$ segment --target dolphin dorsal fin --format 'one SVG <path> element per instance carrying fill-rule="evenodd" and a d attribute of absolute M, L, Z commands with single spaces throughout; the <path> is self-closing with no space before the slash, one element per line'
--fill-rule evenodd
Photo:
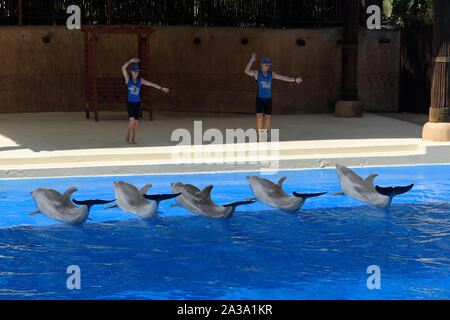
<path fill-rule="evenodd" d="M 282 187 L 282 185 L 287 178 L 288 177 L 284 176 L 281 178 L 280 179 L 277 184 L 278 186 Z"/>
<path fill-rule="evenodd" d="M 201 197 L 207 197 L 205 198 L 210 199 L 210 194 L 213 187 L 213 185 L 209 185 L 203 189 L 200 193 Z"/>
<path fill-rule="evenodd" d="M 75 187 L 70 187 L 72 188 L 67 189 L 62 196 L 65 197 L 69 198 L 70 199 L 72 192 L 73 194 L 76 190 L 77 191 L 79 190 Z"/>
<path fill-rule="evenodd" d="M 141 188 L 140 191 L 141 194 L 146 194 L 149 188 L 150 189 L 152 186 L 152 184 L 147 184 Z"/>
<path fill-rule="evenodd" d="M 365 180 L 367 182 L 371 184 L 373 184 L 373 180 L 379 175 L 376 173 L 372 173 L 372 174 L 368 176 Z"/>

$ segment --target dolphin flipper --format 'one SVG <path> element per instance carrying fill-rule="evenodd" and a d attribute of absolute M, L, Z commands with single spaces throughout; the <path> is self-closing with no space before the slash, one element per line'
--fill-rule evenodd
<path fill-rule="evenodd" d="M 245 201 L 235 202 L 228 204 L 222 206 L 224 207 L 236 207 L 241 205 L 245 205 L 254 203 L 257 201 L 252 200 L 250 201 Z"/>
<path fill-rule="evenodd" d="M 176 193 L 178 194 L 161 194 L 149 195 L 143 194 L 144 198 L 148 199 L 149 200 L 153 200 L 157 202 L 174 198 L 182 194 L 180 193 Z"/>
<path fill-rule="evenodd" d="M 408 186 L 390 187 L 384 188 L 385 187 L 376 186 L 375 188 L 377 192 L 383 195 L 388 196 L 392 198 L 393 197 L 407 192 L 413 188 L 414 184 L 412 184 Z"/>
<path fill-rule="evenodd" d="M 90 208 L 91 207 L 95 205 L 111 203 L 112 202 L 116 200 L 101 200 L 100 199 L 86 200 L 79 201 L 75 199 L 73 199 L 73 203 L 74 203 L 78 205 L 85 205 Z"/>
<path fill-rule="evenodd" d="M 318 193 L 306 194 L 302 194 L 295 192 L 293 192 L 293 195 L 296 197 L 305 199 L 313 197 L 317 197 L 325 194 L 328 192 Z"/>

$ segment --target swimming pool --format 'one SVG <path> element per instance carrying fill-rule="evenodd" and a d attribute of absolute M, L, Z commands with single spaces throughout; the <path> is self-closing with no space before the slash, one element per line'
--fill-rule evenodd
<path fill-rule="evenodd" d="M 149 221 L 142 220 L 117 208 L 106 210 L 101 206 L 93 206 L 88 223 L 78 227 L 57 222 L 41 214 L 27 215 L 36 208 L 30 192 L 36 188 L 53 188 L 61 192 L 74 185 L 80 190 L 72 195 L 76 199 L 114 199 L 113 181 L 122 180 L 140 187 L 148 183 L 154 184 L 148 193 L 170 193 L 170 182 L 180 181 L 202 187 L 213 183 L 212 200 L 221 205 L 253 196 L 245 176 L 258 173 L 239 172 L 227 173 L 110 177 L 89 177 L 13 180 L 0 180 L 0 299 L 450 299 L 450 165 L 425 166 L 358 168 L 353 170 L 364 177 L 373 172 L 380 173 L 374 182 L 383 186 L 416 184 L 411 191 L 395 198 L 389 210 L 371 207 L 350 198 L 330 196 L 340 189 L 335 169 L 287 171 L 266 178 L 276 182 L 283 174 L 288 177 L 283 186 L 287 192 L 297 191 L 302 193 L 329 191 L 328 195 L 308 200 L 299 213 L 287 213 L 259 203 L 240 207 L 231 219 L 225 220 L 195 215 L 180 207 L 170 207 L 176 200 L 161 202 L 159 217 Z M 79 266 L 81 273 L 81 289 L 69 290 L 65 284 L 69 275 L 65 272 L 70 264 Z M 378 265 L 381 272 L 381 289 L 368 289 L 366 283 L 368 277 L 367 266 Z"/>

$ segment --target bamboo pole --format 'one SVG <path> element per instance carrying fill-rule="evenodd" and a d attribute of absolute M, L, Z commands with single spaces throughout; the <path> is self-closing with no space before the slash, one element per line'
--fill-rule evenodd
<path fill-rule="evenodd" d="M 445 142 L 450 142 L 450 136 L 449 108 L 450 94 L 450 78 L 449 68 L 450 62 L 450 1 L 446 0 L 434 0 L 434 7 L 433 47 L 432 51 L 434 64 L 432 84 L 430 105 L 429 122 L 425 124 L 422 135 L 422 139 L 426 141 Z"/>
<path fill-rule="evenodd" d="M 449 122 L 449 104 L 450 96 L 449 83 L 450 47 L 450 1 L 446 0 L 436 0 L 434 11 L 433 48 L 434 66 L 431 91 L 430 122 Z"/>

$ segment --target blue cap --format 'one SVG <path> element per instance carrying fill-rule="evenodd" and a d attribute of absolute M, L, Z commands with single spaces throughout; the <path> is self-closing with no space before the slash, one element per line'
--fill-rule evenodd
<path fill-rule="evenodd" d="M 135 64 L 131 66 L 131 71 L 138 72 L 140 71 L 139 66 Z"/>
<path fill-rule="evenodd" d="M 271 65 L 271 62 L 269 58 L 267 57 L 263 58 L 262 57 L 261 63 L 264 64 Z"/>

